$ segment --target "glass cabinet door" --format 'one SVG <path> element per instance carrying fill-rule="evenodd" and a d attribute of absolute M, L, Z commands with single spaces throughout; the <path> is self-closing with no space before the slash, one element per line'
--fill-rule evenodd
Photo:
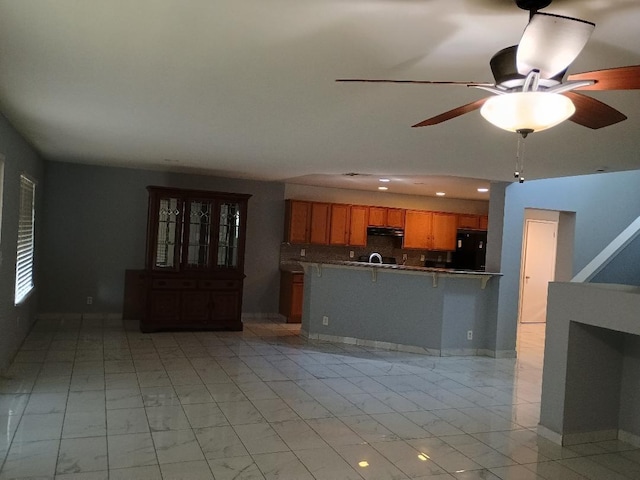
<path fill-rule="evenodd" d="M 198 269 L 209 268 L 209 264 L 211 236 L 211 222 L 214 203 L 210 201 L 193 200 L 189 202 L 188 209 L 186 248 L 184 263 L 185 267 L 189 269 Z"/>
<path fill-rule="evenodd" d="M 156 243 L 154 263 L 154 267 L 158 269 L 176 269 L 179 261 L 179 249 L 181 214 L 181 201 L 177 198 L 166 197 L 159 199 L 158 206 L 158 229 L 156 239 Z"/>
<path fill-rule="evenodd" d="M 241 215 L 240 205 L 237 203 L 221 203 L 219 207 L 218 232 L 218 237 L 217 260 L 216 266 L 220 268 L 234 268 L 238 267 L 238 255 Z"/>

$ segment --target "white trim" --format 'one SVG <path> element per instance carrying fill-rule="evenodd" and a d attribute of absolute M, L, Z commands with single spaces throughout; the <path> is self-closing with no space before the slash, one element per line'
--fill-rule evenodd
<path fill-rule="evenodd" d="M 640 449 L 640 436 L 621 429 L 615 429 L 596 431 L 567 434 L 560 434 L 538 423 L 537 430 L 537 434 L 542 437 L 559 445 L 567 446 L 613 440 L 617 439 Z"/>
<path fill-rule="evenodd" d="M 562 435 L 538 423 L 537 429 L 537 433 L 539 436 L 551 441 L 559 445 L 562 445 Z"/>
<path fill-rule="evenodd" d="M 590 262 L 578 273 L 573 278 L 570 282 L 588 282 L 604 268 L 609 263 L 632 241 L 640 234 L 640 215 L 622 232 L 608 245 Z"/>
<path fill-rule="evenodd" d="M 618 438 L 619 440 L 632 445 L 637 448 L 640 448 L 640 436 L 626 431 L 619 428 L 618 433 Z"/>
<path fill-rule="evenodd" d="M 616 440 L 618 437 L 618 429 L 606 430 L 566 434 L 562 435 L 562 445 L 567 446 L 611 440 Z"/>

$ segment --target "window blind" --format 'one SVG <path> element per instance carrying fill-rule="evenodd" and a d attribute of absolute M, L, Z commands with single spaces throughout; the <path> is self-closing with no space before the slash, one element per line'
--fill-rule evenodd
<path fill-rule="evenodd" d="M 34 211 L 35 183 L 26 176 L 21 174 L 20 179 L 20 197 L 17 248 L 15 294 L 15 305 L 19 304 L 28 294 L 33 288 L 34 230 Z"/>

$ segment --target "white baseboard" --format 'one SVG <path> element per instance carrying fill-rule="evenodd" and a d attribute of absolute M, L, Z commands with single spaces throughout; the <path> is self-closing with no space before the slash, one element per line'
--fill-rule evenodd
<path fill-rule="evenodd" d="M 491 357 L 496 359 L 509 358 L 517 358 L 517 352 L 514 350 L 498 350 L 482 349 L 478 349 L 478 355 Z"/>
<path fill-rule="evenodd" d="M 611 440 L 616 440 L 618 437 L 618 430 L 616 429 L 597 431 L 566 434 L 562 435 L 562 444 L 566 446 L 576 445 L 580 444 Z"/>
<path fill-rule="evenodd" d="M 537 428 L 538 435 L 551 441 L 559 445 L 568 446 L 605 441 L 614 440 L 618 439 L 634 446 L 640 449 L 640 436 L 631 433 L 623 430 L 613 429 L 597 431 L 566 434 L 560 434 L 544 426 L 539 424 Z"/>
<path fill-rule="evenodd" d="M 640 448 L 640 436 L 626 431 L 621 429 L 618 432 L 618 438 L 619 440 L 632 445 L 637 448 Z"/>
<path fill-rule="evenodd" d="M 562 441 L 563 437 L 562 435 L 542 425 L 538 424 L 537 429 L 537 433 L 538 435 L 559 445 L 562 445 Z"/>

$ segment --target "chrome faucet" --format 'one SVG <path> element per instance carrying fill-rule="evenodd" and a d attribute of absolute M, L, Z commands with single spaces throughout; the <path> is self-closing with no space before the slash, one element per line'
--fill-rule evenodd
<path fill-rule="evenodd" d="M 380 254 L 376 252 L 373 252 L 369 257 L 369 263 L 374 263 L 372 260 L 375 258 L 377 258 L 378 262 L 374 262 L 382 264 L 382 258 Z"/>

